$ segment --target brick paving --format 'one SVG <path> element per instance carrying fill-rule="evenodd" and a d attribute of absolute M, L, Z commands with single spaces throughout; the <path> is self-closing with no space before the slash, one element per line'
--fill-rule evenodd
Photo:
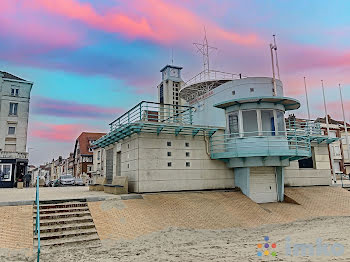
<path fill-rule="evenodd" d="M 239 192 L 210 192 L 146 194 L 143 200 L 137 199 L 124 201 L 118 200 L 112 200 L 101 202 L 92 202 L 88 204 L 101 240 L 108 239 L 133 239 L 143 235 L 173 227 L 192 229 L 220 229 L 236 227 L 255 227 L 265 224 L 286 223 L 300 219 L 307 219 L 322 216 L 350 216 L 350 192 L 340 188 L 330 187 L 306 187 L 304 188 L 286 188 L 286 195 L 298 202 L 300 205 L 285 203 L 256 204 Z"/>
<path fill-rule="evenodd" d="M 20 249 L 33 248 L 33 206 L 29 205 L 25 206 L 12 206 L 0 207 L 0 248 L 13 249 Z"/>

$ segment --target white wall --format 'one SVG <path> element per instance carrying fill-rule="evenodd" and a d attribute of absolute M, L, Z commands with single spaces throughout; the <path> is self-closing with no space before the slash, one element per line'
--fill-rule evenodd
<path fill-rule="evenodd" d="M 285 168 L 285 186 L 303 186 L 326 185 L 331 185 L 331 172 L 327 144 L 321 143 L 323 144 L 312 143 L 312 146 L 314 146 L 314 158 L 315 168 L 299 168 L 298 161 L 294 161 L 290 162 L 290 166 Z"/>

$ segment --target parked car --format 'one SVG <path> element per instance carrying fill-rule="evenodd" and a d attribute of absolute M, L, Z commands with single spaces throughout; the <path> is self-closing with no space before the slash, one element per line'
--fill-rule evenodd
<path fill-rule="evenodd" d="M 60 177 L 59 180 L 59 181 L 62 186 L 73 185 L 74 185 L 75 181 L 75 178 L 71 175 L 64 175 Z"/>
<path fill-rule="evenodd" d="M 82 178 L 75 178 L 75 183 L 73 183 L 77 186 L 85 186 L 85 185 Z"/>

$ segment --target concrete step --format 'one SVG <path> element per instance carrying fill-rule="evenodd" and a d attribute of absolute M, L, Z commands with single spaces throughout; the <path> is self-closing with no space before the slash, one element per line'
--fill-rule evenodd
<path fill-rule="evenodd" d="M 40 221 L 50 220 L 54 219 L 63 218 L 74 217 L 78 217 L 91 216 L 90 213 L 90 211 L 86 210 L 88 211 L 80 211 L 66 212 L 58 213 L 46 214 L 40 215 Z M 36 218 L 36 216 L 33 217 Z"/>
<path fill-rule="evenodd" d="M 88 206 L 86 202 L 70 202 L 60 203 L 54 204 L 56 203 L 46 204 L 42 204 L 40 201 L 39 205 L 39 209 L 41 210 L 46 209 L 66 208 L 77 207 L 86 207 Z M 37 208 L 36 204 L 34 204 L 33 207 L 34 210 L 38 209 Z"/>
<path fill-rule="evenodd" d="M 89 229 L 77 229 L 73 230 L 56 232 L 52 232 L 40 233 L 40 240 L 42 241 L 61 238 L 67 239 L 72 238 L 79 236 L 90 235 L 96 234 L 97 235 L 96 229 L 95 228 Z M 36 241 L 37 241 L 38 236 L 36 234 L 34 237 L 35 242 Z"/>
<path fill-rule="evenodd" d="M 61 213 L 67 212 L 82 211 L 88 211 L 89 209 L 88 205 L 83 207 L 62 207 L 46 209 L 39 209 L 40 216 L 44 214 Z M 34 211 L 33 209 L 33 214 L 36 218 L 37 211 L 36 208 Z"/>
<path fill-rule="evenodd" d="M 59 225 L 79 223 L 94 222 L 90 214 L 89 216 L 75 217 L 57 217 L 53 219 L 49 219 L 45 220 L 40 219 L 40 227 L 49 226 Z M 35 221 L 36 223 L 35 219 L 33 222 L 33 226 L 35 226 Z"/>
<path fill-rule="evenodd" d="M 78 236 L 70 238 L 59 238 L 41 241 L 40 243 L 41 247 L 50 247 L 64 245 L 71 245 L 84 243 L 85 244 L 95 242 L 97 246 L 98 245 L 102 245 L 101 244 L 100 240 L 97 234 L 94 234 L 90 235 L 86 235 Z M 34 244 L 34 248 L 37 248 L 37 241 L 35 241 Z"/>
<path fill-rule="evenodd" d="M 80 223 L 62 224 L 58 224 L 46 226 L 42 226 L 40 227 L 40 231 L 41 233 L 56 232 L 68 231 L 80 229 L 79 230 L 96 228 L 93 222 L 82 222 L 84 223 Z"/>

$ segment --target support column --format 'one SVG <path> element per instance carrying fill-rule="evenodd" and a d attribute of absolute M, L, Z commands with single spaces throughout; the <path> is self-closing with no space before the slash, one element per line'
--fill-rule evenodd
<path fill-rule="evenodd" d="M 284 198 L 284 167 L 279 166 L 277 167 L 276 168 L 276 173 L 277 191 L 277 199 L 279 202 L 283 202 Z"/>
<path fill-rule="evenodd" d="M 234 178 L 235 186 L 240 188 L 243 194 L 244 194 L 249 197 L 250 193 L 250 169 L 249 167 L 245 167 L 243 168 L 234 168 Z"/>

